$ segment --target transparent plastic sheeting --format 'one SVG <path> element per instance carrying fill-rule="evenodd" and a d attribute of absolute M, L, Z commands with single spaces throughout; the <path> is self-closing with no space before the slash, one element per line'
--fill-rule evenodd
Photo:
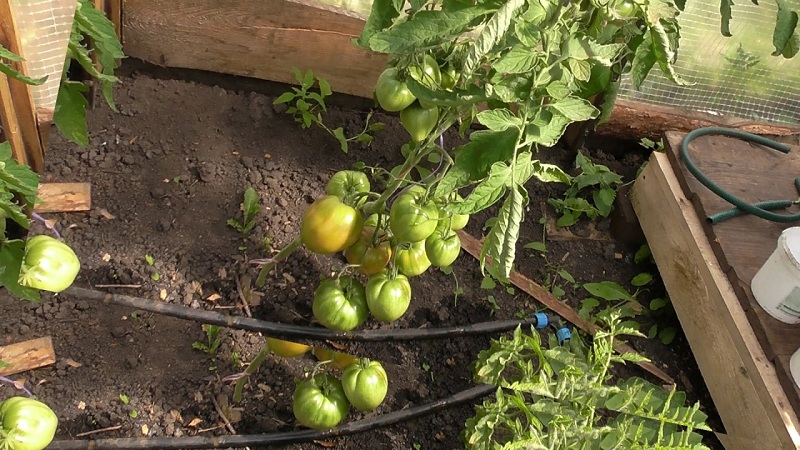
<path fill-rule="evenodd" d="M 677 71 L 684 79 L 695 84 L 691 86 L 677 86 L 662 75 L 659 69 L 655 67 L 639 91 L 634 90 L 628 77 L 623 79 L 620 98 L 693 110 L 780 123 L 800 123 L 800 55 L 790 60 L 773 56 L 772 33 L 776 19 L 777 7 L 774 1 L 763 1 L 757 6 L 746 0 L 735 2 L 730 27 L 733 37 L 725 38 L 720 32 L 719 0 L 688 0 L 686 10 L 679 18 L 682 36 L 676 65 Z M 372 0 L 315 0 L 322 4 L 339 8 L 365 18 L 369 15 Z M 787 0 L 788 4 L 796 10 L 800 9 L 800 0 Z"/>
<path fill-rule="evenodd" d="M 10 0 L 11 8 L 14 15 L 18 37 L 29 76 L 36 78 L 47 76 L 47 80 L 43 85 L 30 87 L 36 108 L 54 108 L 57 98 L 76 6 L 78 0 Z"/>

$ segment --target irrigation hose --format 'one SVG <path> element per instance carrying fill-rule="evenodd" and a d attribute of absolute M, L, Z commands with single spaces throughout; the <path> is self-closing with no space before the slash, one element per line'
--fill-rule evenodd
<path fill-rule="evenodd" d="M 765 146 L 785 154 L 790 153 L 791 147 L 757 135 L 737 130 L 719 127 L 705 127 L 694 130 L 686 135 L 682 141 L 680 152 L 685 165 L 695 178 L 714 193 L 736 207 L 732 209 L 711 215 L 706 219 L 711 223 L 717 223 L 730 218 L 745 214 L 751 214 L 770 221 L 783 223 L 794 222 L 800 220 L 800 213 L 792 214 L 778 214 L 770 211 L 774 209 L 786 208 L 797 202 L 789 200 L 776 200 L 751 204 L 744 201 L 726 191 L 703 174 L 691 159 L 689 152 L 689 143 L 696 138 L 707 135 L 722 135 L 740 139 Z M 795 186 L 800 194 L 800 177 L 795 180 Z"/>
<path fill-rule="evenodd" d="M 263 333 L 271 337 L 286 339 L 293 339 L 317 341 L 385 341 L 389 342 L 440 339 L 479 335 L 511 331 L 520 326 L 533 326 L 539 328 L 550 326 L 559 329 L 560 318 L 539 313 L 525 319 L 490 321 L 467 325 L 436 328 L 387 329 L 339 332 L 323 328 L 292 325 L 239 316 L 235 316 L 125 295 L 108 293 L 90 289 L 81 288 L 72 286 L 62 294 L 128 307 L 135 309 L 212 325 Z"/>
<path fill-rule="evenodd" d="M 151 437 L 87 440 L 53 441 L 46 450 L 93 450 L 188 449 L 211 449 L 231 447 L 262 446 L 272 446 L 302 443 L 346 436 L 418 418 L 451 407 L 470 402 L 495 392 L 498 387 L 491 385 L 481 385 L 457 393 L 453 395 L 430 403 L 353 422 L 328 430 L 306 430 L 276 433 L 248 435 L 175 437 Z"/>

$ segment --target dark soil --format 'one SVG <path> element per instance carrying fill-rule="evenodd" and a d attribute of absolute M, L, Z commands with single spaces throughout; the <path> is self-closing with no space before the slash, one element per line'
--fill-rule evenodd
<path fill-rule="evenodd" d="M 376 118 L 387 125 L 370 147 L 356 145 L 344 156 L 335 140 L 319 129 L 302 130 L 281 108 L 271 106 L 273 97 L 287 87 L 211 75 L 128 69 L 115 93 L 120 114 L 99 103 L 89 115 L 91 145 L 85 149 L 72 145 L 53 132 L 43 181 L 84 181 L 92 184 L 92 210 L 86 213 L 49 214 L 68 243 L 74 247 L 84 265 L 77 285 L 234 314 L 244 314 L 235 279 L 257 272 L 243 262 L 264 256 L 264 235 L 277 250 L 294 238 L 303 209 L 323 192 L 329 175 L 358 161 L 389 168 L 400 162 L 399 149 L 407 137 L 395 117 L 378 113 Z M 38 305 L 1 295 L 0 306 L 5 313 L 0 326 L 3 344 L 49 335 L 54 338 L 57 364 L 18 375 L 60 416 L 58 438 L 65 439 L 107 427 L 119 428 L 90 435 L 94 438 L 228 434 L 213 403 L 225 403 L 233 388 L 221 378 L 240 372 L 264 344 L 264 335 L 225 329 L 215 357 L 193 348 L 193 343 L 205 340 L 200 324 L 60 295 L 47 297 Z M 561 195 L 563 187 L 530 183 L 531 202 L 521 234 L 517 270 L 540 283 L 561 286 L 573 306 L 589 294 L 563 280 L 547 280 L 561 267 L 580 282 L 612 280 L 626 286 L 635 274 L 656 269 L 632 263 L 637 247 L 610 238 L 608 221 L 597 223 L 603 241 L 582 238 L 586 225 L 575 227 L 573 239 L 549 241 L 546 257 L 521 245 L 542 239 L 540 220 L 548 197 Z M 350 413 L 350 421 L 433 401 L 473 386 L 470 365 L 480 350 L 489 347 L 489 336 L 445 341 L 345 345 L 342 350 L 382 361 L 392 384 L 386 401 L 375 413 Z M 409 312 L 391 327 L 434 327 L 472 323 L 538 311 L 542 306 L 518 289 L 484 289 L 477 261 L 464 253 L 453 268 L 462 292 L 455 301 L 453 276 L 434 269 L 411 282 L 415 295 Z M 241 408 L 226 411 L 239 435 L 296 430 L 291 408 L 292 386 L 316 361 L 310 354 L 293 360 L 270 356 L 250 383 Z M 255 318 L 305 325 L 312 323 L 311 298 L 319 279 L 342 261 L 301 250 L 278 266 L 251 312 Z M 410 449 L 463 448 L 460 435 L 474 408 L 463 406 L 420 419 L 332 441 L 294 445 L 286 448 Z M 679 382 L 691 400 L 701 400 L 715 430 L 722 431 L 684 336 L 680 332 L 672 343 L 663 346 L 656 338 L 632 342 Z M 589 142 L 589 156 L 631 179 L 647 156 L 631 143 Z M 225 222 L 238 217 L 242 192 L 251 185 L 260 193 L 261 209 L 256 228 L 244 239 Z M 341 99 L 325 116 L 331 127 L 344 126 L 350 136 L 362 128 L 366 111 L 352 108 L 353 99 Z M 560 150 L 543 152 L 543 159 L 570 168 L 575 154 Z M 476 237 L 494 209 L 472 219 L 467 230 Z M 659 322 L 661 326 L 680 326 L 669 314 Z M 660 293 L 653 287 L 640 298 L 646 302 Z M 625 375 L 648 376 L 636 368 L 625 368 Z M 11 387 L 0 388 L 0 397 L 12 394 Z M 371 318 L 366 328 L 379 328 Z M 40 224 L 32 232 L 46 232 Z M 136 285 L 124 288 L 102 285 Z"/>

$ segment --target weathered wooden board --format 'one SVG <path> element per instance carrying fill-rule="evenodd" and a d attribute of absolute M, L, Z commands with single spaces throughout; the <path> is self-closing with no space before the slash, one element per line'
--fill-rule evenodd
<path fill-rule="evenodd" d="M 55 355 L 52 340 L 49 336 L 35 339 L 0 347 L 0 359 L 10 366 L 0 368 L 0 376 L 7 376 L 50 365 L 55 363 Z"/>
<path fill-rule="evenodd" d="M 351 41 L 359 35 L 364 25 L 363 19 L 349 16 L 343 13 L 286 0 L 230 0 L 223 3 L 212 0 L 123 0 L 122 11 L 124 50 L 127 55 L 162 66 L 199 69 L 296 84 L 292 68 L 297 68 L 304 72 L 309 69 L 329 82 L 335 91 L 371 98 L 375 82 L 386 65 L 385 56 L 365 51 L 356 47 Z"/>
<path fill-rule="evenodd" d="M 34 211 L 41 213 L 48 212 L 73 212 L 88 211 L 91 207 L 91 183 L 43 183 L 39 185 L 37 194 L 43 203 L 35 205 Z"/>
<path fill-rule="evenodd" d="M 781 383 L 775 366 L 766 355 L 728 277 L 718 262 L 704 229 L 704 217 L 697 214 L 690 200 L 685 194 L 666 154 L 654 152 L 649 163 L 631 191 L 631 199 L 654 255 L 657 264 L 685 333 L 730 439 L 725 440 L 729 449 L 752 449 L 751 442 L 757 442 L 763 449 L 787 449 L 800 447 L 800 423 Z M 732 167 L 737 159 L 729 159 Z"/>

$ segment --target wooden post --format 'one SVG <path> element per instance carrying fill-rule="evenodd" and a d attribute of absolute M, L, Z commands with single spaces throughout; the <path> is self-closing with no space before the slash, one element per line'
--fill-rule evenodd
<path fill-rule="evenodd" d="M 2 97 L 4 129 L 8 128 L 12 130 L 10 134 L 14 134 L 14 127 L 18 135 L 18 139 L 9 138 L 15 157 L 19 163 L 28 165 L 39 174 L 44 166 L 44 155 L 42 142 L 40 136 L 36 111 L 30 89 L 27 84 L 2 76 L 0 80 L 0 97 Z M 10 0 L 0 0 L 0 44 L 12 52 L 24 58 L 16 31 L 16 24 L 11 9 Z M 12 67 L 22 74 L 26 74 L 24 63 L 13 63 Z M 14 119 L 10 119 L 10 115 L 14 115 Z"/>
<path fill-rule="evenodd" d="M 51 337 L 43 337 L 22 342 L 0 347 L 0 359 L 9 365 L 0 369 L 0 376 L 7 376 L 50 365 L 55 363 L 55 355 Z"/>

